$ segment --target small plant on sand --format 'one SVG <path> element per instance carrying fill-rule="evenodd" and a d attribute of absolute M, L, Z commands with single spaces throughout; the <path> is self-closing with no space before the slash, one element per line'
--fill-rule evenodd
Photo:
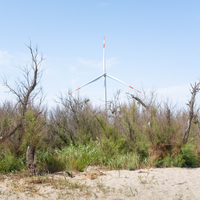
<path fill-rule="evenodd" d="M 145 184 L 149 184 L 149 185 L 153 183 L 154 184 L 158 183 L 157 182 L 155 179 L 155 176 L 149 177 L 149 168 L 147 172 L 146 171 L 147 175 L 145 176 L 138 176 L 138 178 L 141 184 L 143 184 L 145 188 Z"/>

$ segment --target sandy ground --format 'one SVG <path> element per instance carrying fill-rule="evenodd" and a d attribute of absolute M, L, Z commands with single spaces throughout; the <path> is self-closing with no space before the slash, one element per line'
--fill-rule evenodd
<path fill-rule="evenodd" d="M 44 178 L 47 182 L 42 183 L 36 178 L 32 178 L 13 176 L 1 176 L 0 181 L 0 199 L 55 199 L 101 199 L 118 200 L 133 199 L 146 200 L 183 199 L 200 200 L 200 168 L 193 169 L 179 168 L 154 168 L 131 171 L 124 170 L 104 171 L 101 170 L 96 167 L 88 167 L 85 173 L 74 173 L 75 177 L 71 178 L 64 173 L 57 173 L 53 175 L 49 175 Z"/>

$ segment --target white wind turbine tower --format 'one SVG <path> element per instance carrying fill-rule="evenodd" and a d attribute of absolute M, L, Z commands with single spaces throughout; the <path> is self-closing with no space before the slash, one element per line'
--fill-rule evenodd
<path fill-rule="evenodd" d="M 76 91 L 77 91 L 87 85 L 96 81 L 102 77 L 104 77 L 104 99 L 105 109 L 107 109 L 107 92 L 106 77 L 108 77 L 117 81 L 127 86 L 132 89 L 135 89 L 131 86 L 129 86 L 129 85 L 114 77 L 107 74 L 106 71 L 105 55 L 105 35 L 103 38 L 103 74 L 92 80 L 78 88 L 74 91 L 69 94 L 71 94 Z M 140 91 L 136 90 L 137 92 L 141 93 Z"/>

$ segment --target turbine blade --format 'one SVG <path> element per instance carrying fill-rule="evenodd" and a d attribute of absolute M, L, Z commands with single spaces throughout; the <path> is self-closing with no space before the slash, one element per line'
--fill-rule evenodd
<path fill-rule="evenodd" d="M 122 81 L 114 77 L 107 74 L 105 75 L 108 76 L 108 77 L 117 81 L 127 86 L 132 89 L 134 89 L 132 86 L 130 86 Z M 140 91 L 135 89 L 136 91 L 140 93 L 142 93 Z"/>
<path fill-rule="evenodd" d="M 77 91 L 87 85 L 96 81 L 102 77 L 103 76 L 105 75 L 103 74 L 94 79 L 85 84 L 78 88 L 74 91 L 68 94 L 70 94 L 70 96 L 73 92 Z"/>

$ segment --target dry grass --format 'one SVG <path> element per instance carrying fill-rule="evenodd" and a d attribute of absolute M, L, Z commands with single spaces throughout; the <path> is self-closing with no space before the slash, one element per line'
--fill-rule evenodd
<path fill-rule="evenodd" d="M 50 175 L 50 174 L 42 176 L 30 177 L 29 177 L 25 174 L 11 174 L 7 175 L 1 175 L 0 178 L 0 183 L 3 183 L 7 187 L 6 191 L 2 191 L 1 190 L 0 195 L 9 196 L 13 194 L 17 194 L 24 193 L 26 196 L 33 197 L 36 195 L 46 198 L 51 194 L 45 191 L 51 191 L 52 193 L 52 189 L 54 189 L 53 191 L 57 192 L 58 199 L 62 199 L 63 197 L 72 196 L 77 192 L 83 195 L 90 195 L 90 192 L 88 192 L 88 188 L 85 184 L 80 181 L 74 180 L 68 180 L 70 179 L 64 176 Z"/>
<path fill-rule="evenodd" d="M 79 173 L 73 170 L 72 174 L 76 174 L 76 178 L 72 178 L 68 177 L 67 173 L 63 172 L 52 174 L 47 174 L 40 176 L 30 177 L 25 173 L 18 173 L 14 174 L 0 175 L 0 197 L 9 197 L 15 195 L 15 198 L 19 199 L 23 198 L 19 195 L 25 195 L 26 197 L 39 198 L 39 197 L 44 198 L 48 198 L 56 195 L 56 199 L 78 198 L 78 196 L 87 198 L 92 197 L 98 198 L 99 192 L 105 195 L 108 192 L 110 192 L 110 188 L 106 188 L 102 182 L 97 178 L 100 176 L 105 175 L 104 173 L 94 169 L 90 171 Z M 88 179 L 92 180 L 92 186 L 87 184 L 86 183 Z M 4 190 L 1 190 L 1 185 L 6 186 Z M 97 179 L 97 181 L 94 180 Z"/>

